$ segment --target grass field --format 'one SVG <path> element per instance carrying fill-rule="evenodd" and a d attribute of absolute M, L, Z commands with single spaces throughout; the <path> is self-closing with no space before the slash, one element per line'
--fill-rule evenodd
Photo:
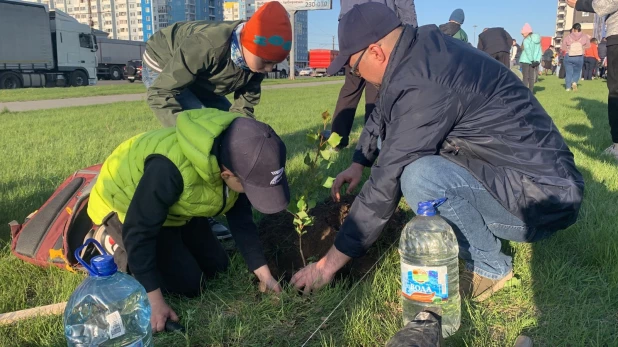
<path fill-rule="evenodd" d="M 618 174 L 618 162 L 600 153 L 610 144 L 606 113 L 606 85 L 600 81 L 585 82 L 577 93 L 566 93 L 555 77 L 549 77 L 539 83 L 537 96 L 555 121 L 575 155 L 577 164 L 586 179 L 586 195 L 578 224 L 537 244 L 505 243 L 505 249 L 513 255 L 515 273 L 522 283 L 497 294 L 482 304 L 464 302 L 461 330 L 446 341 L 448 346 L 511 346 L 519 333 L 531 336 L 536 346 L 618 346 Z M 401 320 L 399 301 L 399 259 L 396 249 L 389 249 L 375 271 L 351 292 L 351 282 L 340 282 L 309 297 L 301 297 L 289 289 L 279 296 L 258 293 L 240 256 L 234 256 L 230 270 L 210 282 L 201 297 L 194 299 L 171 298 L 172 305 L 187 328 L 187 335 L 159 334 L 155 339 L 159 346 L 300 346 L 348 292 L 349 297 L 311 341 L 310 346 L 381 346 L 400 328 Z M 2 114 L 3 136 L 0 142 L 0 239 L 8 239 L 7 221 L 24 217 L 39 207 L 63 179 L 77 169 L 100 162 L 123 140 L 139 132 L 157 128 L 158 124 L 144 103 L 132 102 L 97 106 Z M 287 144 L 289 156 L 288 172 L 293 192 L 301 190 L 305 131 L 320 124 L 319 114 L 325 110 L 333 110 L 339 86 L 305 88 L 302 94 L 295 90 L 276 90 L 265 92 L 256 113 L 259 119 L 271 124 Z M 66 300 L 82 277 L 54 269 L 42 269 L 24 263 L 10 255 L 5 244 L 0 252 L 0 313 Z M 61 317 L 51 317 L 33 320 L 8 327 L 0 327 L 0 346 L 65 346 Z M 333 175 L 350 163 L 351 149 L 338 154 L 338 164 L 330 169 Z M 362 117 L 359 112 L 355 132 L 357 138 Z"/>
<path fill-rule="evenodd" d="M 31 88 L 16 90 L 0 90 L 0 102 L 30 101 L 39 100 L 61 99 L 83 97 L 112 95 L 144 93 L 146 89 L 141 82 L 131 83 L 126 82 L 125 84 L 101 85 L 82 87 L 60 88 Z M 344 77 L 328 77 L 319 79 L 311 78 L 303 78 L 294 80 L 280 79 L 267 79 L 263 81 L 263 85 L 292 84 L 301 83 L 340 80 Z"/>

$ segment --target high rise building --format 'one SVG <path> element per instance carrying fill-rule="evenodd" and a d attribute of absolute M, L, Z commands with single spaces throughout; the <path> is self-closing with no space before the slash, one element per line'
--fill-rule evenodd
<path fill-rule="evenodd" d="M 155 32 L 162 28 L 179 21 L 206 20 L 219 21 L 223 20 L 223 0 L 93 0 L 25 0 L 46 4 L 50 10 L 60 10 L 75 18 L 81 23 L 90 24 L 93 28 L 109 33 L 109 38 L 139 41 L 145 41 Z"/>
<path fill-rule="evenodd" d="M 295 36 L 294 40 L 295 52 L 295 58 L 297 65 L 302 67 L 307 65 L 308 61 L 308 15 L 307 11 L 297 11 L 295 17 Z M 224 6 L 225 10 L 224 16 L 224 20 L 247 20 L 251 18 L 257 9 L 255 7 L 255 0 L 240 0 L 234 1 L 225 2 Z"/>
<path fill-rule="evenodd" d="M 580 23 L 582 27 L 582 32 L 587 34 L 592 37 L 595 32 L 595 13 L 581 12 L 576 10 L 567 5 L 567 0 L 558 0 L 558 5 L 554 44 L 558 48 L 560 49 L 563 38 L 570 33 L 570 30 L 575 23 Z"/>

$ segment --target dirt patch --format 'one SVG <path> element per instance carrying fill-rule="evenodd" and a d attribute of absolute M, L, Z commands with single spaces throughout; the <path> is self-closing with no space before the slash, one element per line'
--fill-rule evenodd
<path fill-rule="evenodd" d="M 282 278 L 286 281 L 290 281 L 292 274 L 304 266 L 299 252 L 299 241 L 298 236 L 293 226 L 293 217 L 287 211 L 278 214 L 265 216 L 258 226 L 271 271 L 276 278 Z M 302 237 L 303 251 L 308 263 L 317 261 L 329 251 L 342 224 L 348 214 L 355 196 L 344 196 L 338 204 L 329 199 L 319 204 L 308 213 L 315 218 L 314 225 L 307 228 L 307 233 Z M 344 277 L 358 278 L 367 272 L 380 256 L 385 249 L 397 240 L 407 220 L 405 213 L 398 208 L 389 221 L 377 242 L 370 249 L 365 256 L 351 261 L 338 273 L 339 278 Z"/>

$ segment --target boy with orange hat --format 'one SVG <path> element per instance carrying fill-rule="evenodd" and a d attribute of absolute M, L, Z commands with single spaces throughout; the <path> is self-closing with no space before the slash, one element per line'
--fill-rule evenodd
<path fill-rule="evenodd" d="M 175 126 L 177 114 L 184 110 L 204 108 L 212 108 L 239 113 L 254 118 L 254 108 L 259 102 L 261 94 L 261 83 L 264 78 L 264 73 L 272 71 L 273 67 L 288 57 L 292 44 L 292 32 L 287 10 L 278 2 L 272 1 L 264 4 L 248 21 L 220 22 L 199 21 L 179 22 L 162 29 L 149 38 L 143 58 L 143 82 L 148 89 L 147 102 L 163 126 L 168 127 Z M 227 228 L 211 219 L 211 228 L 219 239 L 232 237 Z M 234 104 L 230 103 L 225 96 L 234 92 Z"/>

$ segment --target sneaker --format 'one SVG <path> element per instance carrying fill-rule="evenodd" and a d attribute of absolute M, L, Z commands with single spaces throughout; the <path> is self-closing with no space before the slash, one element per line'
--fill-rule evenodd
<path fill-rule="evenodd" d="M 232 237 L 231 233 L 230 232 L 227 227 L 217 221 L 213 218 L 208 218 L 209 223 L 212 231 L 219 240 L 227 239 Z"/>
<path fill-rule="evenodd" d="M 487 299 L 492 295 L 504 287 L 509 280 L 513 278 L 513 271 L 509 272 L 505 277 L 495 280 L 487 278 L 466 270 L 461 273 L 460 280 L 460 294 L 465 298 L 469 298 L 474 301 L 481 302 Z"/>
<path fill-rule="evenodd" d="M 606 149 L 604 151 L 605 155 L 606 154 L 614 156 L 618 161 L 618 144 L 613 144 Z"/>
<path fill-rule="evenodd" d="M 573 82 L 571 88 L 572 86 L 573 91 L 575 91 L 575 93 L 578 89 L 577 90 L 578 86 L 576 82 Z"/>
<path fill-rule="evenodd" d="M 569 92 L 572 90 L 569 88 L 565 90 L 567 91 L 565 92 Z"/>

